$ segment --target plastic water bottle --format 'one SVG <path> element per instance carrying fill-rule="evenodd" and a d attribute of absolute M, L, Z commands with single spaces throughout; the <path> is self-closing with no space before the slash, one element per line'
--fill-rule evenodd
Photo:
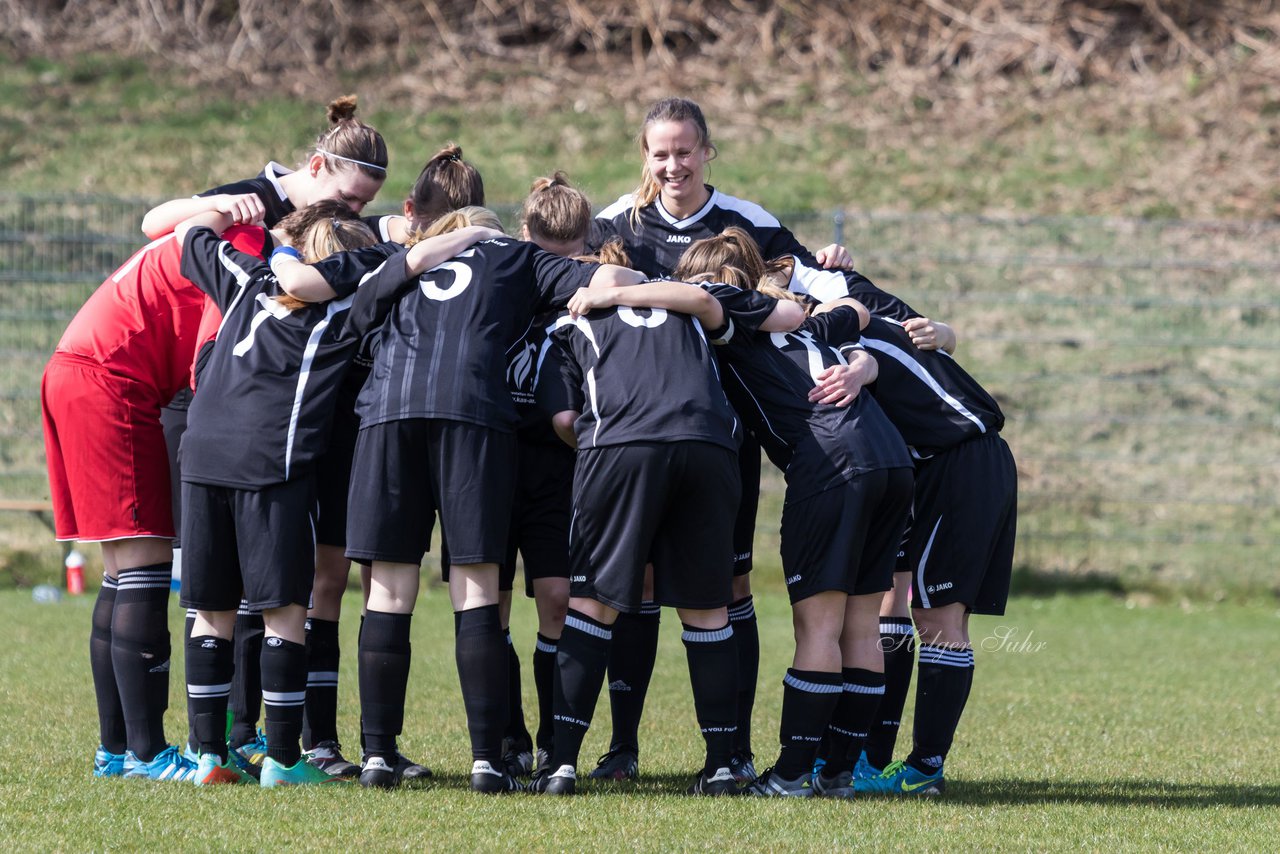
<path fill-rule="evenodd" d="M 84 558 L 79 552 L 73 549 L 67 555 L 65 560 L 66 578 L 66 586 L 68 594 L 74 596 L 82 595 L 84 591 L 84 576 L 83 572 Z"/>

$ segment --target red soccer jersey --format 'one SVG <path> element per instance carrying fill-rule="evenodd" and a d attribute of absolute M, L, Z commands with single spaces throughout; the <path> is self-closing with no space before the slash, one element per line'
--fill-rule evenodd
<path fill-rule="evenodd" d="M 200 338 L 201 319 L 207 300 L 203 292 L 180 274 L 181 245 L 172 233 L 149 243 L 130 258 L 97 289 L 71 321 L 55 351 L 77 355 L 94 360 L 113 373 L 135 381 L 156 392 L 157 405 L 164 405 L 181 389 L 189 384 L 191 367 Z M 263 227 L 235 226 L 224 234 L 239 250 L 264 258 L 269 238 Z"/>

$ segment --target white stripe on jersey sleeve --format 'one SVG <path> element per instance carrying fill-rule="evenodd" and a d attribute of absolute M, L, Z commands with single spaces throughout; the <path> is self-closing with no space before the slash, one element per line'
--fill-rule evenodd
<path fill-rule="evenodd" d="M 249 274 L 232 259 L 228 253 L 234 247 L 229 243 L 224 241 L 219 244 L 218 259 L 222 266 L 234 275 L 240 290 L 236 296 L 228 305 L 219 324 L 217 335 L 221 335 L 229 317 L 239 304 L 245 293 L 245 287 L 250 280 Z"/>
<path fill-rule="evenodd" d="M 961 402 L 952 396 L 914 359 L 902 349 L 891 344 L 874 338 L 864 337 L 861 342 L 866 347 L 883 353 L 901 364 L 944 402 L 962 416 L 977 426 L 980 432 L 985 434 L 986 428 L 981 419 L 973 413 Z M 882 318 L 873 318 L 888 323 L 895 322 Z"/>
<path fill-rule="evenodd" d="M 176 235 L 173 231 L 152 241 L 135 253 L 131 259 L 112 276 L 112 281 L 119 283 L 138 265 L 147 253 L 170 240 L 176 239 Z"/>
<path fill-rule="evenodd" d="M 620 197 L 616 201 L 599 212 L 595 217 L 600 219 L 611 220 L 628 211 L 633 207 L 635 198 L 634 194 L 627 194 Z"/>
<path fill-rule="evenodd" d="M 825 302 L 849 296 L 847 280 L 840 271 L 816 269 L 803 264 L 793 256 L 793 272 L 788 288 L 793 292 L 809 295 L 821 302 Z"/>
<path fill-rule="evenodd" d="M 734 212 L 745 218 L 756 226 L 777 228 L 782 226 L 779 220 L 758 204 L 722 193 L 718 189 L 712 193 L 711 206 Z"/>

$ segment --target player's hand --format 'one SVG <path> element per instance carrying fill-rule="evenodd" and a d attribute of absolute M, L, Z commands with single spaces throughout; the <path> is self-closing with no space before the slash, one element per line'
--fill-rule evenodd
<path fill-rule="evenodd" d="M 908 334 L 913 344 L 922 350 L 936 350 L 944 347 L 946 337 L 938 325 L 928 318 L 919 317 L 910 319 L 903 323 L 903 328 Z"/>
<path fill-rule="evenodd" d="M 251 224 L 261 222 L 265 219 L 266 213 L 262 200 L 254 193 L 238 195 L 225 194 L 218 196 L 215 205 L 215 210 L 230 216 L 234 224 Z"/>
<path fill-rule="evenodd" d="M 598 288 L 584 287 L 579 289 L 569 301 L 567 307 L 574 319 L 595 309 L 612 306 L 614 287 Z"/>
<path fill-rule="evenodd" d="M 808 393 L 808 399 L 811 403 L 833 405 L 839 407 L 846 407 L 854 401 L 864 384 L 861 372 L 848 365 L 836 365 L 828 368 L 817 376 L 817 385 Z"/>
<path fill-rule="evenodd" d="M 853 258 L 844 246 L 837 244 L 832 244 L 819 250 L 815 255 L 815 259 L 821 264 L 824 269 L 853 269 Z"/>

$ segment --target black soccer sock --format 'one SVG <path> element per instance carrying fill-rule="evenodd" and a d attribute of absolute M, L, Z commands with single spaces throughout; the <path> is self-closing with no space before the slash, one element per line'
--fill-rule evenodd
<path fill-rule="evenodd" d="M 525 723 L 522 699 L 521 670 L 519 657 L 512 640 L 510 629 L 504 630 L 504 640 L 507 648 L 508 668 L 508 702 L 507 723 L 504 736 L 512 741 L 514 747 L 521 748 L 532 744 L 532 738 Z"/>
<path fill-rule="evenodd" d="M 261 613 L 257 611 L 250 611 L 246 602 L 242 599 L 237 613 L 234 630 L 234 664 L 235 668 L 230 699 L 232 724 L 228 742 L 235 747 L 255 741 L 262 700 L 261 654 L 264 631 L 264 625 Z"/>
<path fill-rule="evenodd" d="M 851 771 L 862 749 L 884 693 L 885 675 L 861 668 L 843 668 L 843 689 L 827 731 L 826 773 L 829 778 L 845 771 Z"/>
<path fill-rule="evenodd" d="M 757 684 L 760 652 L 758 626 L 753 603 L 753 597 L 748 596 L 731 604 L 728 609 L 730 624 L 733 629 L 737 655 L 738 682 L 737 703 L 737 730 L 735 737 L 734 750 L 748 755 L 752 755 L 751 726 Z"/>
<path fill-rule="evenodd" d="M 919 670 L 914 721 L 913 748 L 906 761 L 922 773 L 933 774 L 940 771 L 950 748 L 970 690 L 974 669 L 973 650 L 922 643 L 919 648 Z"/>
<path fill-rule="evenodd" d="M 127 737 L 123 712 L 112 661 L 112 615 L 117 595 L 118 582 L 109 576 L 105 576 L 93 609 L 89 649 L 91 670 L 97 703 L 101 744 L 109 753 L 120 755 L 127 751 Z"/>
<path fill-rule="evenodd" d="M 455 612 L 455 657 L 471 741 L 473 760 L 487 761 L 496 766 L 502 756 L 502 736 L 506 727 L 509 701 L 509 667 L 507 647 L 501 625 L 498 604 Z"/>
<path fill-rule="evenodd" d="M 308 617 L 306 624 L 307 675 L 306 696 L 301 743 L 308 750 L 322 742 L 338 740 L 336 725 L 340 655 L 338 622 Z"/>
<path fill-rule="evenodd" d="M 613 634 L 610 628 L 570 608 L 566 617 L 565 626 L 557 648 L 557 672 L 554 681 L 554 737 L 553 770 L 567 764 L 576 767 L 583 739 L 590 725 L 598 697 L 609 662 Z"/>
<path fill-rule="evenodd" d="M 811 671 L 789 668 L 784 678 L 784 693 L 780 731 L 781 752 L 773 770 L 785 779 L 794 779 L 811 772 L 820 741 L 826 730 L 842 691 L 842 678 L 840 672 Z"/>
<path fill-rule="evenodd" d="M 539 721 L 535 739 L 537 748 L 550 752 L 553 741 L 553 686 L 556 669 L 556 661 L 558 640 L 549 639 L 539 633 L 537 637 L 533 660 L 534 679 L 537 692 L 539 709 Z"/>
<path fill-rule="evenodd" d="M 366 748 L 366 742 L 364 730 L 363 714 L 361 714 L 359 725 L 359 740 L 362 757 Z M 364 628 L 365 615 L 361 613 L 357 634 L 357 650 L 359 650 Z"/>
<path fill-rule="evenodd" d="M 307 690 L 307 653 L 305 644 L 291 642 L 279 637 L 273 636 L 264 639 L 261 656 L 261 688 L 263 700 L 268 757 L 286 767 L 291 767 L 301 759 L 300 737 Z"/>
<path fill-rule="evenodd" d="M 190 637 L 185 644 L 185 652 L 188 707 L 195 752 L 200 753 L 216 753 L 224 765 L 229 757 L 226 739 L 226 714 L 234 666 L 232 641 L 211 636 Z"/>
<path fill-rule="evenodd" d="M 638 730 L 650 680 L 655 666 L 660 627 L 661 608 L 653 602 L 642 602 L 640 612 L 636 614 L 620 614 L 613 627 L 613 640 L 608 663 L 609 692 L 612 722 L 610 748 L 627 747 L 638 750 Z"/>
<path fill-rule="evenodd" d="M 381 612 L 369 610 L 362 621 L 359 639 L 359 687 L 361 710 L 361 726 L 365 752 L 372 756 L 379 756 L 394 766 L 397 758 L 396 740 L 403 727 L 406 691 L 411 659 L 410 631 L 412 615 Z"/>
<path fill-rule="evenodd" d="M 166 562 L 120 571 L 111 626 L 111 657 L 125 722 L 128 747 L 140 760 L 149 761 L 166 746 L 163 727 L 163 716 L 168 704 L 170 649 L 167 607 L 170 590 L 172 563 Z"/>
<path fill-rule="evenodd" d="M 885 680 L 885 692 L 864 746 L 868 761 L 874 768 L 883 769 L 892 761 L 903 710 L 915 667 L 916 637 L 910 617 L 880 617 L 881 646 L 884 652 Z"/>
<path fill-rule="evenodd" d="M 697 719 L 706 744 L 705 772 L 712 773 L 718 768 L 727 767 L 734 748 L 737 729 L 738 678 L 739 652 L 732 623 L 719 629 L 707 630 L 683 625 L 682 640 L 685 646 Z"/>
<path fill-rule="evenodd" d="M 190 697 L 188 695 L 187 702 L 188 736 L 187 743 L 190 750 L 199 754 L 199 741 L 195 728 L 195 714 Z M 197 613 L 195 609 L 186 609 L 184 621 L 183 638 L 183 645 L 184 655 L 191 638 Z"/>

